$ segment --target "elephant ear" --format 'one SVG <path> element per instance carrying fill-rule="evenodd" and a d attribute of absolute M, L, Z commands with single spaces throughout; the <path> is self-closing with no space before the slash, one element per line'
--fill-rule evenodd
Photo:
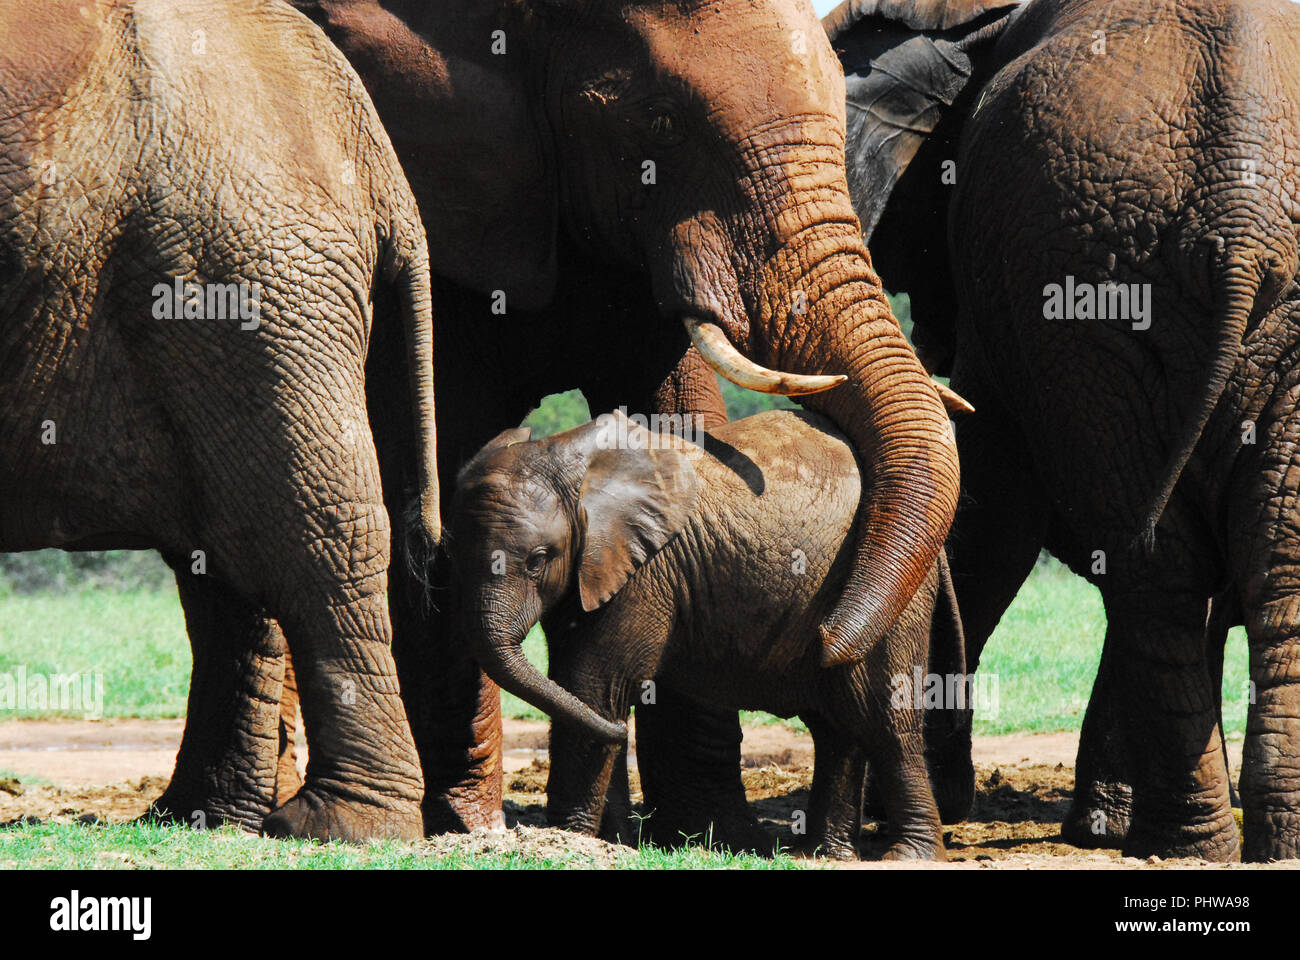
<path fill-rule="evenodd" d="M 531 438 L 531 427 L 520 426 L 504 430 L 482 447 L 482 452 L 510 446 L 519 443 L 528 442 Z"/>
<path fill-rule="evenodd" d="M 925 141 L 978 73 L 981 63 L 1021 5 L 1017 0 L 846 0 L 821 21 L 845 71 L 847 119 L 846 159 L 850 192 L 865 236 L 869 239 L 878 224 L 893 189 Z"/>
<path fill-rule="evenodd" d="M 392 5 L 373 0 L 288 0 L 317 24 L 350 61 L 369 93 L 421 206 L 433 273 L 487 294 L 503 291 L 508 305 L 532 310 L 551 301 L 557 278 L 558 194 L 549 145 L 529 81 L 531 12 L 522 4 L 443 1 L 439 3 Z"/>
<path fill-rule="evenodd" d="M 682 530 L 693 510 L 698 492 L 698 477 L 684 453 L 618 413 L 608 418 L 609 429 L 602 429 L 580 488 L 579 502 L 583 531 L 583 544 L 578 576 L 580 598 L 584 611 L 592 611 L 609 601 L 623 586 L 631 575 Z"/>

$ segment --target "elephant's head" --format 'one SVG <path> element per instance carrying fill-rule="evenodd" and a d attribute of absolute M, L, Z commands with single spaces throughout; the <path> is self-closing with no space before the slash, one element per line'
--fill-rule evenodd
<path fill-rule="evenodd" d="M 695 504 L 698 480 L 686 456 L 672 441 L 653 434 L 616 413 L 550 438 L 531 442 L 528 428 L 509 429 L 490 442 L 463 468 L 458 479 L 447 549 L 457 576 L 456 615 L 484 670 L 502 687 L 559 719 L 575 723 L 603 742 L 623 742 L 626 725 L 605 718 L 532 666 L 522 653 L 522 641 L 534 624 L 576 590 L 583 609 L 590 612 L 608 602 L 640 568 L 683 528 Z"/>
<path fill-rule="evenodd" d="M 846 182 L 844 81 L 841 68 L 807 0 L 359 0 L 297 0 L 348 54 L 372 94 L 422 203 L 434 272 L 526 308 L 549 306 L 559 278 L 577 261 L 639 272 L 663 322 L 658 336 L 680 336 L 683 323 L 711 367 L 744 387 L 794 394 L 836 388 L 809 397 L 806 405 L 829 416 L 862 452 L 866 486 L 853 571 L 839 604 L 823 624 L 824 660 L 830 665 L 859 657 L 895 621 L 935 562 L 955 510 L 959 471 L 944 404 L 898 327 L 865 248 Z M 610 350 L 636 349 L 627 331 L 611 330 Z"/>
<path fill-rule="evenodd" d="M 822 23 L 844 68 L 848 109 L 847 172 L 853 204 L 881 275 L 889 289 L 909 292 L 914 324 L 912 339 L 928 371 L 948 374 L 954 351 L 955 292 L 947 243 L 948 200 L 959 175 L 956 162 L 958 140 L 984 82 L 1007 55 L 996 43 L 1024 6 L 1019 0 L 847 0 L 825 17 Z"/>

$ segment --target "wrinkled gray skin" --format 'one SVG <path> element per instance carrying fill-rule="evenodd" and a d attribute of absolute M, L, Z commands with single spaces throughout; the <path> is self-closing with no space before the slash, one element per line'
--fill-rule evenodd
<path fill-rule="evenodd" d="M 1013 14 L 999 4 L 878 2 L 839 7 L 825 22 L 848 72 L 850 183 L 886 285 L 912 291 L 918 348 L 932 371 L 945 371 L 978 411 L 958 426 L 964 497 L 949 545 L 971 664 L 1044 546 L 1100 588 L 1106 607 L 1108 632 L 1080 746 L 1075 800 L 1064 830 L 1075 842 L 1121 844 L 1127 854 L 1261 860 L 1300 856 L 1300 587 L 1300 526 L 1294 504 L 1300 470 L 1297 232 L 1299 217 L 1300 8 L 1280 0 L 1198 0 L 1174 3 L 1036 0 Z M 1234 622 L 1247 626 L 1252 685 L 1240 788 L 1244 817 L 1244 848 L 1233 821 L 1219 715 L 1223 639 Z M 1045 289 L 1066 279 L 1151 285 L 1150 326 L 1135 330 L 1132 319 L 1045 319 Z M 944 162 L 955 161 L 955 185 L 943 181 Z"/>
<path fill-rule="evenodd" d="M 893 829 L 887 859 L 944 859 L 940 820 L 924 765 L 921 709 L 891 703 L 895 681 L 927 663 L 928 632 L 939 579 L 932 572 L 893 627 L 860 662 L 826 669 L 820 661 L 817 625 L 846 581 L 861 484 L 853 449 L 825 420 L 808 413 L 779 410 L 720 426 L 700 437 L 701 445 L 657 439 L 616 413 L 542 441 L 527 441 L 528 430 L 507 430 L 461 470 L 448 545 L 459 587 L 453 605 L 483 668 L 503 687 L 553 715 L 547 818 L 555 825 L 597 833 L 612 775 L 620 765 L 630 706 L 663 681 L 696 701 L 727 709 L 754 708 L 805 719 L 816 741 L 816 766 L 804 848 L 843 858 L 855 858 L 866 761 L 870 760 Z M 543 619 L 550 645 L 550 679 L 531 667 L 520 652 L 524 635 Z"/>
<path fill-rule="evenodd" d="M 157 548 L 175 570 L 195 659 L 190 709 L 174 775 L 156 810 L 198 826 L 232 822 L 250 830 L 327 839 L 422 835 L 420 770 L 396 680 L 385 599 L 391 534 L 367 419 L 364 370 L 371 333 L 406 342 L 419 475 L 407 493 L 421 496 L 411 518 L 430 540 L 438 536 L 430 308 L 426 244 L 413 196 L 357 76 L 308 21 L 281 4 L 251 1 L 144 0 L 112 5 L 57 1 L 0 7 L 0 525 L 0 550 Z M 268 818 L 276 798 L 276 724 L 287 644 L 292 650 L 311 751 L 305 786 Z M 261 315 L 160 318 L 154 305 L 174 281 L 247 284 Z M 276 105 L 311 102 L 311 115 Z"/>

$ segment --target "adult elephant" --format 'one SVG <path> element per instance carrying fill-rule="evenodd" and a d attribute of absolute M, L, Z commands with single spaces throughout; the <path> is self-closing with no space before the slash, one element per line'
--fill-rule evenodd
<path fill-rule="evenodd" d="M 0 550 L 157 548 L 175 571 L 195 659 L 189 718 L 172 783 L 157 807 L 194 824 L 228 821 L 258 830 L 276 797 L 273 728 L 287 646 L 292 649 L 312 753 L 303 788 L 264 823 L 269 832 L 332 839 L 421 836 L 421 770 L 398 690 L 385 602 L 391 529 L 366 418 L 366 356 L 371 334 L 401 346 L 399 360 L 369 378 L 404 379 L 410 461 L 399 516 L 411 502 L 408 528 L 435 542 L 439 531 L 427 246 L 415 200 L 357 75 L 313 26 L 287 7 L 262 0 L 141 0 L 94 4 L 56 0 L 0 10 Z M 310 98 L 319 112 L 311 117 L 282 104 Z"/>
<path fill-rule="evenodd" d="M 1241 783 L 1247 859 L 1300 856 L 1300 679 L 1291 666 L 1300 658 L 1296 519 L 1300 295 L 1296 287 L 1300 175 L 1293 149 L 1300 127 L 1289 105 L 1300 99 L 1300 10 L 1281 0 L 1205 0 L 1171 5 L 1090 0 L 1034 0 L 1022 8 L 991 2 L 879 2 L 842 4 L 824 22 L 849 75 L 851 180 L 886 283 L 912 292 L 919 349 L 977 408 L 958 428 L 964 500 L 949 548 L 972 664 L 1044 545 L 1101 589 L 1108 620 L 1102 663 L 1084 726 L 1069 836 L 1120 835 L 1125 852 L 1229 860 L 1240 855 L 1219 722 L 1219 660 L 1226 626 L 1240 618 L 1248 628 L 1252 687 Z"/>
<path fill-rule="evenodd" d="M 807 0 L 699 3 L 479 0 L 296 0 L 351 60 L 367 85 L 413 185 L 429 235 L 439 321 L 440 460 L 449 472 L 549 392 L 581 386 L 593 408 L 702 415 L 707 427 L 725 418 L 712 370 L 752 388 L 791 393 L 826 387 L 825 375 L 845 375 L 847 383 L 808 397 L 807 405 L 827 415 L 864 452 L 870 487 L 855 540 L 853 571 L 842 601 L 822 626 L 828 664 L 860 655 L 848 637 L 878 638 L 904 608 L 934 563 L 954 511 L 958 473 L 943 403 L 893 319 L 864 246 L 845 182 L 843 79 Z M 427 612 L 410 581 L 391 592 L 399 672 L 426 778 L 425 827 L 432 831 L 480 826 L 500 819 L 500 701 L 438 610 Z M 739 728 L 735 716 L 686 710 L 671 690 L 661 690 L 656 707 L 638 711 L 642 774 L 654 836 L 670 840 L 714 826 L 714 838 L 740 847 L 763 842 L 738 782 Z M 381 462 L 400 463 L 404 433 L 376 419 Z"/>

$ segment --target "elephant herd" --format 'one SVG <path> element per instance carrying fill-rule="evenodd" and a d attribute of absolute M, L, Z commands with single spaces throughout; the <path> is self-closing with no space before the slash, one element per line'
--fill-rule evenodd
<path fill-rule="evenodd" d="M 1043 548 L 1101 589 L 1108 631 L 1081 738 L 1067 839 L 1141 855 L 1263 860 L 1300 857 L 1300 232 L 1300 6 L 1282 0 L 848 0 L 819 23 L 808 0 L 41 0 L 0 9 L 0 551 L 156 548 L 175 572 L 194 658 L 186 727 L 172 780 L 152 814 L 318 839 L 406 838 L 503 824 L 499 681 L 553 714 L 549 818 L 559 826 L 618 837 L 627 829 L 626 722 L 633 703 L 646 819 L 638 834 L 657 843 L 705 833 L 731 848 L 771 849 L 739 782 L 740 706 L 805 717 L 817 745 L 809 847 L 854 857 L 866 776 L 891 829 L 890 857 L 942 858 L 941 822 L 963 818 L 973 798 L 969 709 L 903 710 L 889 704 L 888 677 L 918 669 L 967 674 Z M 1244 826 L 1234 823 L 1219 696 L 1225 632 L 1240 623 L 1249 636 L 1251 695 L 1239 790 Z M 650 433 L 620 412 L 541 442 L 515 427 L 543 395 L 577 387 L 595 412 L 623 410 L 706 427 L 692 439 Z M 728 424 L 715 372 L 748 388 L 800 396 L 804 408 Z M 540 620 L 550 643 L 550 678 L 527 665 L 518 642 Z M 301 784 L 289 753 L 298 700 L 311 755 Z M 911 295 L 912 344 L 892 315 L 884 287 Z"/>

